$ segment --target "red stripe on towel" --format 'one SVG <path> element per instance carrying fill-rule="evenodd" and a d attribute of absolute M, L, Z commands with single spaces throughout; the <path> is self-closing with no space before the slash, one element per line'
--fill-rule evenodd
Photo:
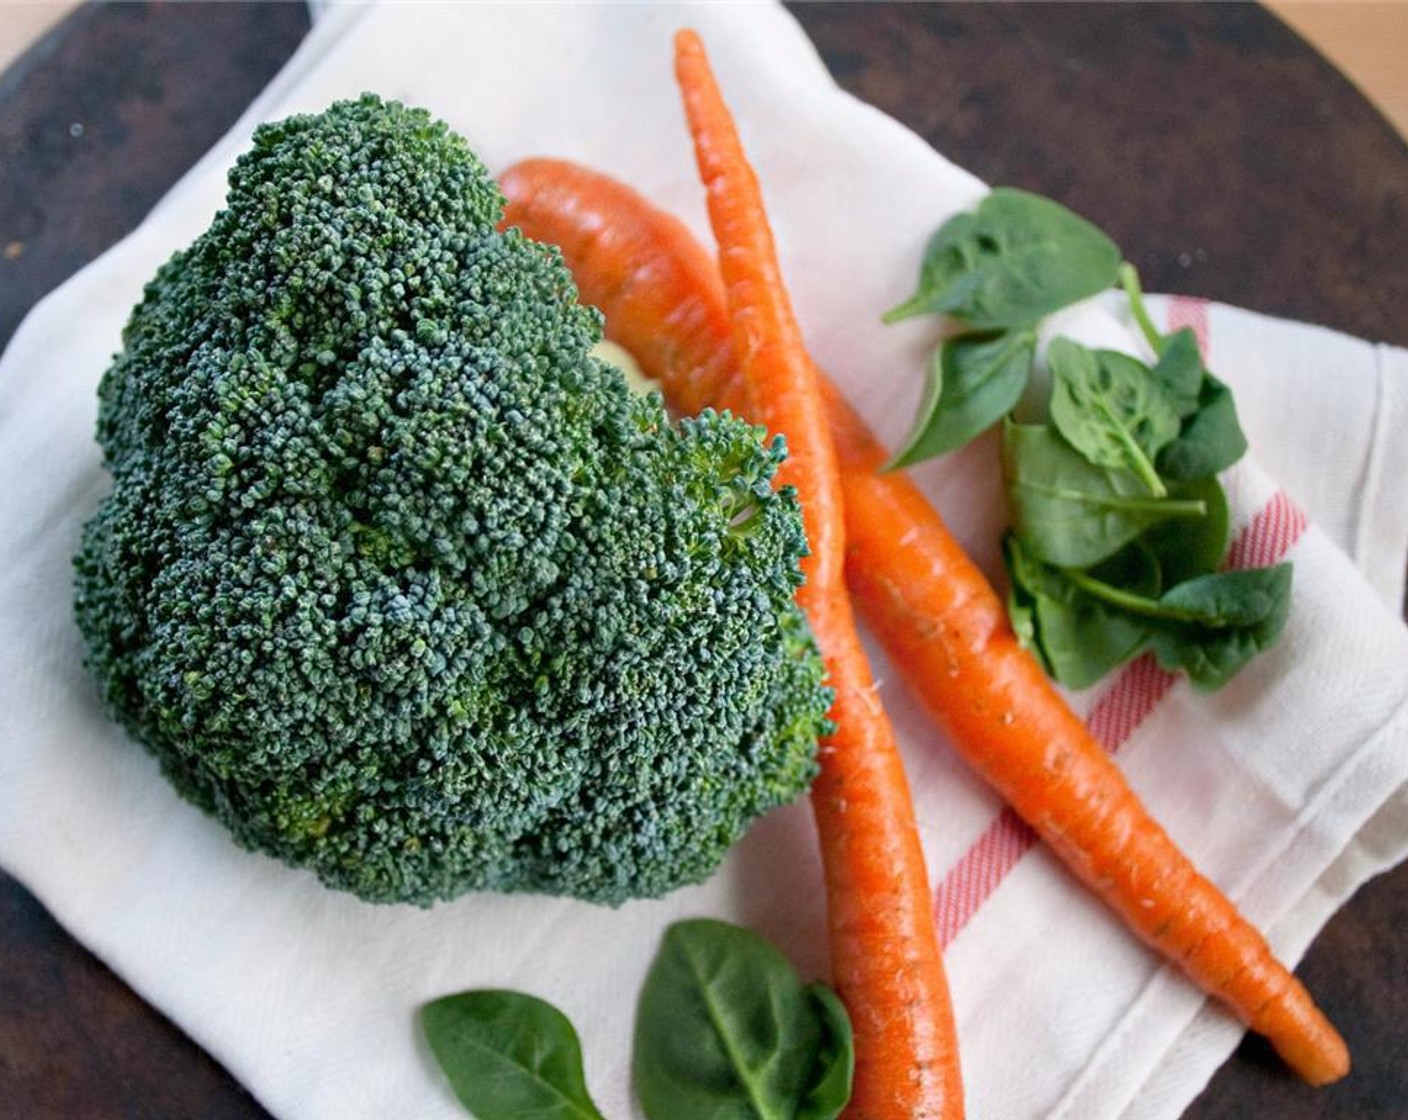
<path fill-rule="evenodd" d="M 1205 361 L 1208 353 L 1208 316 L 1209 300 L 1186 296 L 1174 296 L 1170 298 L 1167 310 L 1167 329 L 1170 333 L 1186 327 L 1192 330 Z"/>
<path fill-rule="evenodd" d="M 1238 535 L 1230 545 L 1224 567 L 1228 569 L 1236 569 L 1268 566 L 1279 561 L 1307 528 L 1307 516 L 1284 492 L 1278 490 L 1245 531 Z"/>

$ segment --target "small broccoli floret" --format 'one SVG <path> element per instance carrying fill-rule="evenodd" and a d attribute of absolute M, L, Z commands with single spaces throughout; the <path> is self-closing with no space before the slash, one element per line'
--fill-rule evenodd
<path fill-rule="evenodd" d="M 795 496 L 771 485 L 783 449 L 738 420 L 710 414 L 672 425 L 656 397 L 640 398 L 588 351 L 600 337 L 600 315 L 581 306 L 558 253 L 496 228 L 503 203 L 494 182 L 463 140 L 422 112 L 369 97 L 261 128 L 231 174 L 227 204 L 208 231 L 159 270 L 125 328 L 123 348 L 100 383 L 98 437 L 114 486 L 86 527 L 76 563 L 76 614 L 104 700 L 185 796 L 222 820 L 242 844 L 312 870 L 326 883 L 374 901 L 429 903 L 475 889 L 561 893 L 612 904 L 704 879 L 758 814 L 797 797 L 810 782 L 829 700 L 818 656 L 794 600 L 805 542 Z"/>

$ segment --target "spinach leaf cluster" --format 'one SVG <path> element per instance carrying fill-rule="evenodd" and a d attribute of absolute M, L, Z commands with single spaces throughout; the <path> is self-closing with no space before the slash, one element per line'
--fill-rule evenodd
<path fill-rule="evenodd" d="M 900 468 L 961 446 L 995 424 L 1002 423 L 1002 467 L 1012 525 L 1003 546 L 1010 581 L 1009 614 L 1018 633 L 1057 681 L 1084 688 L 1148 648 L 1169 670 L 1182 671 L 1200 688 L 1217 689 L 1279 635 L 1290 607 L 1290 565 L 1232 572 L 1220 570 L 1228 542 L 1228 503 L 1218 476 L 1247 450 L 1230 389 L 1206 368 L 1191 329 L 1162 334 L 1151 323 L 1134 270 L 1102 231 L 1048 199 L 1002 187 L 942 226 L 928 243 L 916 293 L 885 316 L 891 322 L 924 313 L 941 313 L 957 328 L 935 349 L 915 423 L 890 465 Z M 1063 337 L 1051 340 L 1043 357 L 1050 391 L 1033 401 L 1040 321 L 1052 312 L 1118 284 L 1123 288 L 1154 359 L 1150 363 L 1116 351 L 1090 349 Z"/>

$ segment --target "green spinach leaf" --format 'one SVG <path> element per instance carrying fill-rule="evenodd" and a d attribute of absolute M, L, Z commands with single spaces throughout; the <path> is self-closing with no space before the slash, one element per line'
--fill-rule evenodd
<path fill-rule="evenodd" d="M 825 985 L 814 982 L 805 987 L 804 991 L 821 1026 L 821 1042 L 817 1051 L 811 1083 L 799 1105 L 795 1120 L 833 1120 L 843 1111 L 851 1096 L 854 1068 L 853 1032 L 850 1018 L 839 996 Z"/>
<path fill-rule="evenodd" d="M 888 465 L 892 468 L 904 467 L 960 447 L 1002 418 L 1017 403 L 1030 377 L 1036 350 L 1036 333 L 1027 327 L 1009 331 L 958 336 L 941 343 L 933 353 L 924 395 L 912 429 Z"/>
<path fill-rule="evenodd" d="M 1081 590 L 1112 605 L 1151 619 L 1182 624 L 1221 628 L 1259 626 L 1275 616 L 1288 599 L 1290 584 L 1290 566 L 1283 564 L 1267 568 L 1245 569 L 1208 574 L 1179 584 L 1157 597 L 1122 584 L 1109 582 L 1098 570 L 1086 571 L 1070 570 L 1065 575 Z"/>
<path fill-rule="evenodd" d="M 1247 443 L 1239 422 L 1232 393 L 1227 386 L 1208 373 L 1204 372 L 1196 410 L 1184 420 L 1179 435 L 1163 449 L 1158 458 L 1158 469 L 1167 479 L 1183 481 L 1212 476 L 1235 463 L 1246 451 Z"/>
<path fill-rule="evenodd" d="M 709 919 L 676 923 L 668 929 L 640 996 L 635 1027 L 634 1076 L 638 1098 L 650 1120 L 792 1120 L 800 1115 L 809 1120 L 832 1120 L 850 1095 L 849 1027 L 839 1004 L 806 990 L 785 958 L 764 940 L 738 927 Z"/>
<path fill-rule="evenodd" d="M 1234 464 L 1245 452 L 1247 447 L 1230 390 L 1205 368 L 1194 333 L 1187 327 L 1166 335 L 1156 329 L 1145 305 L 1136 270 L 1127 263 L 1120 266 L 1119 281 L 1128 298 L 1132 313 L 1151 348 L 1160 356 L 1152 371 L 1176 401 L 1182 422 L 1179 435 L 1161 451 L 1156 465 L 1162 477 L 1170 481 L 1189 481 L 1211 476 Z"/>
<path fill-rule="evenodd" d="M 1168 335 L 1158 337 L 1159 342 L 1158 357 L 1149 374 L 1158 382 L 1175 406 L 1180 419 L 1192 414 L 1198 407 L 1200 391 L 1205 373 L 1196 337 L 1190 328 L 1182 328 Z"/>
<path fill-rule="evenodd" d="M 1271 567 L 1219 573 L 1178 585 L 1163 597 L 1162 603 L 1195 621 L 1172 621 L 1155 629 L 1150 642 L 1159 662 L 1170 671 L 1184 670 L 1197 688 L 1211 691 L 1222 686 L 1254 656 L 1270 647 L 1280 637 L 1289 613 L 1292 579 L 1292 565 L 1283 563 Z"/>
<path fill-rule="evenodd" d="M 1149 620 L 1149 645 L 1165 669 L 1185 672 L 1196 687 L 1209 691 L 1220 687 L 1258 653 L 1270 647 L 1280 635 L 1289 611 L 1292 571 L 1289 563 L 1270 567 L 1214 573 L 1177 584 L 1157 599 L 1108 583 L 1088 573 L 1074 572 L 1067 575 L 1083 592 L 1133 616 Z"/>
<path fill-rule="evenodd" d="M 1037 656 L 1050 677 L 1073 689 L 1085 689 L 1140 652 L 1148 641 L 1150 627 L 1146 621 L 1084 593 L 1060 570 L 1026 556 L 1015 536 L 1009 533 L 1004 541 L 1004 557 L 1011 585 L 1009 609 L 1020 638 Z M 1140 547 L 1130 546 L 1106 563 L 1130 566 L 1126 577 L 1145 588 L 1158 579 L 1154 560 Z"/>
<path fill-rule="evenodd" d="M 1206 574 L 1177 584 L 1159 594 L 1161 575 L 1157 559 L 1140 540 L 1103 564 L 1088 570 L 1054 568 L 1023 554 L 1020 543 L 1010 536 L 1005 543 L 1005 558 L 1011 581 L 1014 625 L 1054 679 L 1071 688 L 1083 689 L 1147 648 L 1167 670 L 1185 672 L 1196 687 L 1207 691 L 1221 687 L 1257 653 L 1269 648 L 1281 634 L 1290 607 L 1291 565 Z"/>
<path fill-rule="evenodd" d="M 1050 411 L 1053 424 L 1066 440 L 1096 466 L 1126 470 L 1137 476 L 1150 494 L 1161 498 L 1167 491 L 1153 463 L 1159 451 L 1180 433 L 1180 417 L 1174 402 L 1146 365 L 1131 357 L 1112 351 L 1093 351 L 1066 338 L 1056 338 L 1048 348 L 1047 361 L 1052 377 Z"/>
<path fill-rule="evenodd" d="M 1058 567 L 1089 567 L 1107 558 L 1152 525 L 1171 518 L 1200 517 L 1206 513 L 1206 506 L 1199 500 L 1149 497 L 1138 477 L 1127 471 L 1096 466 L 1087 460 L 1049 426 L 1021 424 L 1009 421 L 1004 428 L 1003 467 L 1013 526 L 1025 549 L 1035 558 Z"/>
<path fill-rule="evenodd" d="M 1267 567 L 1234 570 L 1207 575 L 1175 585 L 1160 598 L 1159 605 L 1164 615 L 1179 621 L 1197 622 L 1208 626 L 1229 628 L 1258 627 L 1284 620 L 1284 609 L 1289 601 L 1292 573 L 1288 562 Z"/>
<path fill-rule="evenodd" d="M 1182 518 L 1163 522 L 1146 530 L 1139 540 L 1157 560 L 1163 586 L 1167 587 L 1217 571 L 1225 555 L 1229 537 L 1229 511 L 1225 490 L 1215 475 L 1187 482 L 1169 483 L 1169 496 L 1177 499 L 1199 501 L 1204 505 L 1207 514 L 1200 518 Z"/>
<path fill-rule="evenodd" d="M 563 1014 L 547 1002 L 519 992 L 500 990 L 474 990 L 446 996 L 425 1005 L 420 1012 L 422 1029 L 457 1098 L 478 1120 L 603 1120 L 586 1090 L 580 1045 L 574 1028 Z"/>
<path fill-rule="evenodd" d="M 926 313 L 948 314 L 979 330 L 1031 325 L 1048 314 L 1114 285 L 1121 259 L 1117 246 L 1095 226 L 1049 199 L 1011 188 L 997 188 L 984 198 L 975 211 L 955 216 L 937 230 L 926 249 L 915 294 L 883 317 L 887 323 Z"/>

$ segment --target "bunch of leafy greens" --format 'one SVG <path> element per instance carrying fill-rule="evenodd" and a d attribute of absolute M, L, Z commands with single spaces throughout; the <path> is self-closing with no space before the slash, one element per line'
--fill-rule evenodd
<path fill-rule="evenodd" d="M 675 923 L 666 932 L 639 999 L 634 1038 L 634 1081 L 642 1109 L 649 1120 L 834 1120 L 850 1098 L 854 1060 L 850 1019 L 836 994 L 822 984 L 803 984 L 786 958 L 758 935 L 723 922 L 701 919 Z M 442 997 L 421 1008 L 421 1027 L 459 1102 L 480 1120 L 603 1120 L 586 1087 L 580 1042 L 568 1018 L 550 1003 L 518 991 L 475 990 Z"/>
<path fill-rule="evenodd" d="M 1166 669 L 1185 672 L 1196 687 L 1214 690 L 1275 640 L 1284 625 L 1290 598 L 1291 566 L 1221 571 L 1228 536 L 1228 503 L 1217 476 L 1247 450 L 1230 390 L 1206 369 L 1192 331 L 1158 332 L 1147 313 L 1135 272 L 1104 232 L 1050 200 L 1012 189 L 996 189 L 977 208 L 945 222 L 927 245 L 916 294 L 885 316 L 887 323 L 926 313 L 943 314 L 959 327 L 936 348 L 916 422 L 890 466 L 903 467 L 959 447 L 995 424 L 1003 425 L 1002 463 L 1012 522 L 1003 547 L 1011 583 L 1008 612 L 1019 635 L 1060 683 L 1081 689 L 1148 648 Z M 1029 396 L 1038 359 L 1038 325 L 1047 314 L 1119 284 L 1154 356 L 1152 363 L 1057 337 L 1045 350 L 1050 396 L 1033 404 Z M 1015 418 L 1019 402 L 1040 421 Z"/>

